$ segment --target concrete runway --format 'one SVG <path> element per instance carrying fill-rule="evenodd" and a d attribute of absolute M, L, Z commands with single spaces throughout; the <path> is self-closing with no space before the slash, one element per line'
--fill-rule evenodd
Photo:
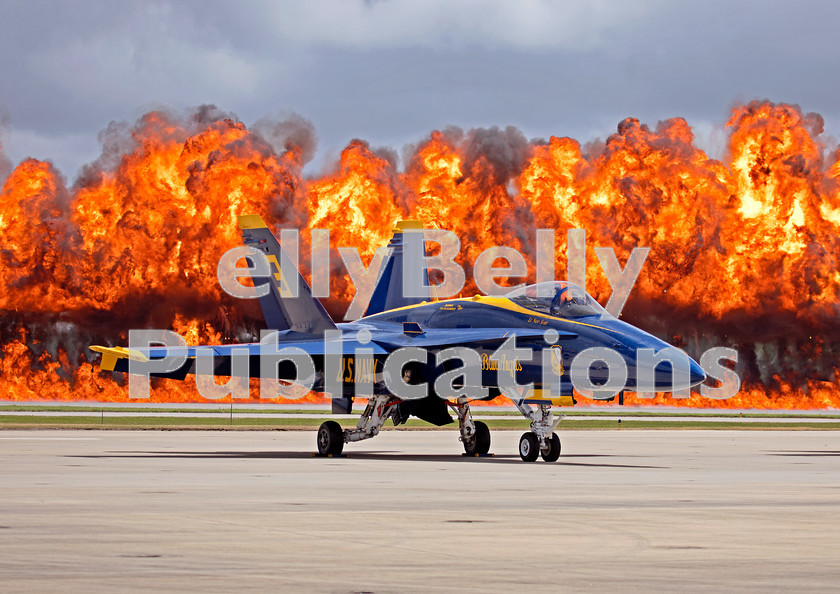
<path fill-rule="evenodd" d="M 494 431 L 493 458 L 463 459 L 456 432 L 388 431 L 373 440 L 347 446 L 348 458 L 313 458 L 315 432 L 0 431 L 0 589 L 4 592 L 133 591 L 186 591 L 227 592 L 242 589 L 333 592 L 614 590 L 701 591 L 724 588 L 728 591 L 838 591 L 840 573 L 840 433 L 828 431 L 623 431 L 561 432 L 563 455 L 558 463 L 522 463 L 515 452 L 520 432 Z"/>

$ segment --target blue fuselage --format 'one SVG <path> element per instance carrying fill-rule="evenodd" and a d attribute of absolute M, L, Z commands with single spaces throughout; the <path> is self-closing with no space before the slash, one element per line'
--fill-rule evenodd
<path fill-rule="evenodd" d="M 532 349 L 533 357 L 514 363 L 518 384 L 532 383 L 539 388 L 543 381 L 543 349 L 560 347 L 564 384 L 568 382 L 569 371 L 574 359 L 580 352 L 593 347 L 604 347 L 614 350 L 623 360 L 627 369 L 626 389 L 636 388 L 638 349 L 651 349 L 656 352 L 673 347 L 658 338 L 606 313 L 578 317 L 570 319 L 528 310 L 504 297 L 477 297 L 419 304 L 373 315 L 352 323 L 338 325 L 343 331 L 352 335 L 363 329 L 370 331 L 374 342 L 390 351 L 402 347 L 419 346 L 433 353 L 454 345 L 469 347 L 482 357 L 482 381 L 485 386 L 499 387 L 498 374 L 509 371 L 510 366 L 491 359 L 500 345 L 512 335 L 517 335 L 516 347 Z M 658 365 L 654 371 L 655 388 L 666 388 L 672 386 L 672 373 L 669 366 Z M 589 376 L 593 382 L 607 381 L 608 366 L 591 365 Z M 697 362 L 689 359 L 692 386 L 704 380 L 705 374 Z M 548 329 L 556 330 L 557 341 L 551 345 L 545 340 Z M 422 334 L 405 333 L 404 328 L 412 323 L 420 327 Z"/>

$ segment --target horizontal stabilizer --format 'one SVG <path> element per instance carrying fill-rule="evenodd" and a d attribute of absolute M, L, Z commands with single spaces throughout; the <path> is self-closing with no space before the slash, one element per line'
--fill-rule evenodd
<path fill-rule="evenodd" d="M 149 360 L 144 354 L 136 350 L 118 346 L 114 347 L 108 347 L 96 345 L 90 345 L 90 350 L 101 354 L 100 369 L 107 371 L 113 371 L 118 360 L 123 359 L 129 359 L 142 362 L 145 362 Z"/>

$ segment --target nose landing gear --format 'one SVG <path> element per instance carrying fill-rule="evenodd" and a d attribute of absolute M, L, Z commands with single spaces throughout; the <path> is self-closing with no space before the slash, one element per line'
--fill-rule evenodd
<path fill-rule="evenodd" d="M 519 444 L 519 453 L 522 460 L 526 462 L 532 462 L 537 460 L 540 450 L 539 441 L 536 435 L 530 431 L 521 436 Z"/>
<path fill-rule="evenodd" d="M 546 439 L 541 446 L 540 454 L 544 461 L 551 462 L 558 460 L 561 452 L 561 443 L 559 438 L 556 433 L 552 433 L 551 436 Z"/>
<path fill-rule="evenodd" d="M 551 408 L 551 401 L 538 401 L 536 410 L 520 395 L 515 392 L 505 390 L 504 394 L 510 398 L 525 417 L 531 421 L 531 431 L 522 435 L 519 444 L 519 453 L 522 460 L 526 462 L 532 462 L 541 456 L 545 462 L 553 462 L 559 459 L 561 448 L 560 438 L 553 432 L 563 417 L 554 418 Z"/>
<path fill-rule="evenodd" d="M 523 461 L 530 462 L 536 461 L 539 455 L 547 462 L 554 462 L 560 457 L 561 445 L 559 437 L 554 433 L 541 441 L 534 432 L 528 432 L 521 435 L 519 446 L 519 453 Z"/>

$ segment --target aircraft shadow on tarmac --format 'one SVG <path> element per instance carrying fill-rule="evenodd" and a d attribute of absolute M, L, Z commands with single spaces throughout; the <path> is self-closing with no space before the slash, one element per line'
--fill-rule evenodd
<path fill-rule="evenodd" d="M 65 457 L 94 459 L 123 458 L 202 459 L 314 459 L 325 458 L 308 452 L 292 451 L 122 451 L 91 455 L 69 455 Z M 501 455 L 497 454 L 478 457 L 473 457 L 456 454 L 408 454 L 396 451 L 366 451 L 351 453 L 333 457 L 334 460 L 348 459 L 357 460 L 404 461 L 451 462 L 460 461 L 466 463 L 513 463 L 521 465 L 522 461 L 518 455 Z M 577 454 L 562 456 L 554 465 L 594 467 L 625 468 L 666 469 L 670 467 L 647 465 L 612 463 L 592 463 L 566 461 L 572 458 L 611 458 L 624 457 L 605 454 Z"/>

